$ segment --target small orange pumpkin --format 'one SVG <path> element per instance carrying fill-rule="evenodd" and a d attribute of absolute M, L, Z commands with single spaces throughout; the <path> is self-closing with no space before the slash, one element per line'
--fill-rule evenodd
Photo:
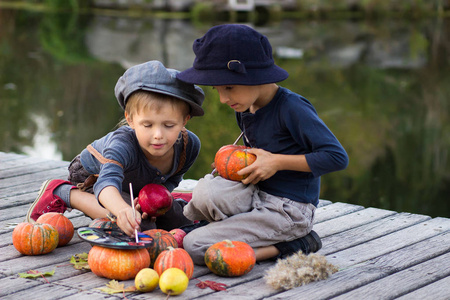
<path fill-rule="evenodd" d="M 241 181 L 247 177 L 247 175 L 238 175 L 237 172 L 249 165 L 253 163 L 256 159 L 256 155 L 246 152 L 245 149 L 251 149 L 245 146 L 239 145 L 225 145 L 218 150 L 215 156 L 215 167 L 217 171 L 220 176 L 226 179 L 237 181 Z"/>
<path fill-rule="evenodd" d="M 63 246 L 69 243 L 72 238 L 74 234 L 74 227 L 71 221 L 66 217 L 62 213 L 50 212 L 42 215 L 36 220 L 37 223 L 48 224 L 52 225 L 58 232 L 59 236 L 59 240 L 58 247 Z"/>
<path fill-rule="evenodd" d="M 48 224 L 32 223 L 24 222 L 18 224 L 13 231 L 12 238 L 14 247 L 22 254 L 27 255 L 39 255 L 48 253 L 54 250 L 58 245 L 59 240 L 58 231 L 52 226 Z"/>
<path fill-rule="evenodd" d="M 134 278 L 141 269 L 150 267 L 150 256 L 146 249 L 120 249 L 108 248 L 95 245 L 90 250 L 88 256 L 88 263 L 92 272 L 98 276 L 118 280 L 126 280 Z"/>
<path fill-rule="evenodd" d="M 256 259 L 254 251 L 246 242 L 225 240 L 209 247 L 205 253 L 205 262 L 208 268 L 214 273 L 220 276 L 231 277 L 241 276 L 246 274 L 252 270 L 256 262 Z"/>
<path fill-rule="evenodd" d="M 107 217 L 102 217 L 104 218 L 99 218 L 92 220 L 88 227 L 94 228 L 109 229 L 114 230 L 118 230 L 119 228 L 116 221 L 113 221 Z"/>
<path fill-rule="evenodd" d="M 172 268 L 176 268 L 180 269 L 185 272 L 189 279 L 192 277 L 194 269 L 194 264 L 192 259 L 186 250 L 179 248 L 174 248 L 171 246 L 169 246 L 168 249 L 161 252 L 154 263 L 154 269 L 160 276 L 167 269 Z"/>
<path fill-rule="evenodd" d="M 177 242 L 173 235 L 167 231 L 162 229 L 152 229 L 142 232 L 153 238 L 153 245 L 147 249 L 149 253 L 151 261 L 150 267 L 153 267 L 154 263 L 161 252 L 165 250 L 169 247 L 178 248 Z"/>

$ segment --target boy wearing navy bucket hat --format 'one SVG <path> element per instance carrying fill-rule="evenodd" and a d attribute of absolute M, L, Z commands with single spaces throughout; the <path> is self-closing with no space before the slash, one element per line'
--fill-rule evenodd
<path fill-rule="evenodd" d="M 240 175 L 248 174 L 247 178 L 239 182 L 224 179 L 219 176 L 207 175 L 199 181 L 193 192 L 192 200 L 184 208 L 184 215 L 190 220 L 205 220 L 202 225 L 189 233 L 184 239 L 184 247 L 191 255 L 196 264 L 204 264 L 204 254 L 209 246 L 224 239 L 244 241 L 254 248 L 257 260 L 284 257 L 301 251 L 306 254 L 318 251 L 322 246 L 320 236 L 312 230 L 315 211 L 319 201 L 320 175 L 344 169 L 348 164 L 348 155 L 337 139 L 318 116 L 312 104 L 306 98 L 276 84 L 288 78 L 288 72 L 274 64 L 271 45 L 265 36 L 246 25 L 227 24 L 213 27 L 201 38 L 194 41 L 193 50 L 196 56 L 192 67 L 176 75 L 178 79 L 188 83 L 212 86 L 218 91 L 221 103 L 226 104 L 235 111 L 237 122 L 244 135 L 244 144 L 253 148 L 247 151 L 257 156 L 253 164 L 239 171 Z"/>
<path fill-rule="evenodd" d="M 191 117 L 204 115 L 202 105 L 204 98 L 203 90 L 197 86 L 176 79 L 177 70 L 166 68 L 160 61 L 150 61 L 130 68 L 119 79 L 115 88 L 115 94 L 120 106 L 124 109 L 124 114 L 127 125 L 122 126 L 87 146 L 70 164 L 68 181 L 58 179 L 45 181 L 40 190 L 38 196 L 29 209 L 26 217 L 27 221 L 35 221 L 41 215 L 48 212 L 56 212 L 63 213 L 68 209 L 74 208 L 80 210 L 93 219 L 109 216 L 116 217 L 118 226 L 128 235 L 132 236 L 135 229 L 142 230 L 157 228 L 168 230 L 193 223 L 182 215 L 185 201 L 174 201 L 170 210 L 155 220 L 142 215 L 137 210 L 135 219 L 131 203 L 129 186 L 131 182 L 134 196 L 147 184 L 154 183 L 162 184 L 170 191 L 177 187 L 183 176 L 196 160 L 200 149 L 200 139 L 184 127 Z"/>

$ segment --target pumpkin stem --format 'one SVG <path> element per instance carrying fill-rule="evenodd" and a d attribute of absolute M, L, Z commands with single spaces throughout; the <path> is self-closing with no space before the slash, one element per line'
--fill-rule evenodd
<path fill-rule="evenodd" d="M 168 246 L 166 249 L 170 251 L 174 250 L 175 248 L 171 246 Z"/>
<path fill-rule="evenodd" d="M 223 241 L 227 244 L 227 247 L 234 247 L 234 245 L 231 240 L 226 239 L 226 240 Z"/>

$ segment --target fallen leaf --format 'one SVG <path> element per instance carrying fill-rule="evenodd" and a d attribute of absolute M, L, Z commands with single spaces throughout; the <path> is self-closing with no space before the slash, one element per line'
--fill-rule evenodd
<path fill-rule="evenodd" d="M 70 258 L 70 263 L 73 264 L 74 268 L 78 270 L 90 270 L 90 268 L 88 264 L 88 254 L 86 253 L 79 253 L 81 254 L 76 254 Z"/>
<path fill-rule="evenodd" d="M 212 281 L 207 280 L 203 281 L 199 280 L 200 279 L 194 278 L 201 282 L 196 284 L 196 286 L 202 289 L 204 289 L 208 287 L 216 291 L 225 291 L 227 286 L 227 285 L 223 283 L 219 283 Z"/>
<path fill-rule="evenodd" d="M 132 292 L 136 291 L 136 287 L 134 286 L 130 286 L 126 288 L 125 287 L 123 283 L 119 283 L 119 282 L 115 280 L 111 280 L 110 282 L 106 284 L 106 287 L 99 288 L 95 288 L 101 291 L 106 293 L 111 294 L 126 292 Z"/>
<path fill-rule="evenodd" d="M 35 278 L 45 276 L 50 276 L 54 275 L 55 271 L 55 270 L 47 272 L 40 272 L 36 270 L 30 270 L 25 273 L 18 273 L 21 278 Z"/>
<path fill-rule="evenodd" d="M 49 281 L 44 277 L 46 276 L 50 276 L 54 275 L 55 271 L 56 270 L 54 270 L 47 272 L 40 272 L 37 270 L 30 270 L 25 273 L 18 273 L 21 279 L 22 278 L 35 278 L 40 277 L 44 278 L 47 283 L 49 283 Z"/>

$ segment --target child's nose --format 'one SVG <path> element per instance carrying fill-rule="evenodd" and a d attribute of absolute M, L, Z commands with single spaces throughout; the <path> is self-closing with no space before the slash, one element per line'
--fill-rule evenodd
<path fill-rule="evenodd" d="M 161 139 L 163 137 L 163 133 L 162 128 L 156 127 L 158 128 L 155 128 L 153 133 L 154 137 L 154 138 L 159 139 Z"/>
<path fill-rule="evenodd" d="M 222 104 L 226 104 L 229 100 L 229 98 L 225 96 L 221 95 L 220 94 L 219 99 Z"/>

